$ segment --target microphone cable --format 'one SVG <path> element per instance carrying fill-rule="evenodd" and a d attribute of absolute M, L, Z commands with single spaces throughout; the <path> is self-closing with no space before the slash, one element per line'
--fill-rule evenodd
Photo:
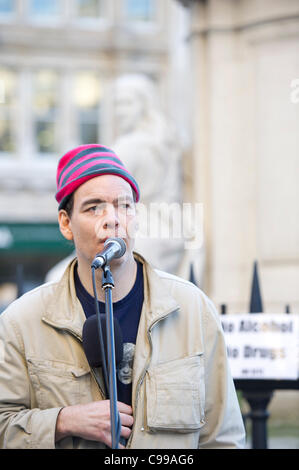
<path fill-rule="evenodd" d="M 96 267 L 92 266 L 92 281 L 94 294 L 95 306 L 97 318 L 98 334 L 99 334 L 100 344 L 102 359 L 102 365 L 104 380 L 106 395 L 106 397 L 110 399 L 109 388 L 109 383 L 107 369 L 106 355 L 105 352 L 103 336 L 102 327 L 100 319 L 100 314 L 98 302 L 97 292 L 96 285 L 95 271 Z M 122 438 L 120 437 L 121 431 L 121 422 L 119 412 L 117 411 L 115 431 L 115 437 L 117 443 L 122 442 Z"/>
<path fill-rule="evenodd" d="M 95 269 L 96 268 L 92 267 L 92 279 L 94 294 L 95 307 L 97 318 L 98 333 L 100 342 L 101 353 L 102 359 L 102 365 L 104 381 L 106 396 L 108 399 L 109 397 L 109 386 L 107 368 L 106 355 L 104 345 L 103 335 L 101 323 L 100 318 L 100 314 L 98 302 L 97 292 L 96 285 L 95 273 Z"/>

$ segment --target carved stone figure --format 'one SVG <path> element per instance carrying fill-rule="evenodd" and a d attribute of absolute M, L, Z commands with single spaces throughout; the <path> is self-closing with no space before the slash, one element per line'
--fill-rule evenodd
<path fill-rule="evenodd" d="M 129 74 L 122 76 L 116 80 L 114 87 L 114 97 L 116 132 L 117 136 L 115 141 L 111 146 L 137 180 L 141 189 L 141 201 L 139 215 L 140 224 L 139 231 L 135 246 L 137 251 L 146 256 L 154 265 L 160 269 L 189 278 L 191 260 L 199 254 L 192 249 L 188 254 L 185 249 L 185 240 L 183 235 L 182 204 L 182 150 L 179 139 L 174 127 L 163 113 L 158 98 L 157 87 L 151 79 L 144 75 Z M 197 281 L 199 269 L 195 269 Z"/>

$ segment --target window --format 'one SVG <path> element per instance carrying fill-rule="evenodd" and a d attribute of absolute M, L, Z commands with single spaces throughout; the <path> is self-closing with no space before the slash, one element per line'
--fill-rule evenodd
<path fill-rule="evenodd" d="M 73 93 L 73 100 L 76 108 L 77 124 L 77 139 L 79 144 L 83 144 L 96 143 L 100 141 L 99 128 L 100 107 L 101 95 L 101 84 L 97 73 L 92 71 L 81 71 L 76 74 L 74 82 Z"/>
<path fill-rule="evenodd" d="M 83 18 L 88 18 L 92 19 L 97 18 L 102 15 L 103 4 L 103 0 L 76 0 L 77 6 L 77 11 L 78 17 Z"/>
<path fill-rule="evenodd" d="M 29 5 L 29 12 L 33 17 L 44 18 L 48 18 L 55 17 L 60 13 L 60 9 L 61 3 L 59 0 L 30 0 Z"/>
<path fill-rule="evenodd" d="M 41 154 L 53 153 L 58 150 L 58 138 L 57 134 L 58 116 L 58 104 L 59 82 L 58 74 L 52 70 L 40 70 L 34 74 L 33 81 L 33 111 L 34 115 L 33 119 L 34 137 L 36 151 Z"/>
<path fill-rule="evenodd" d="M 101 126 L 101 115 L 103 111 L 103 84 L 98 71 L 89 69 L 74 69 L 60 70 L 48 67 L 29 70 L 14 70 L 13 68 L 0 66 L 0 158 L 10 158 L 12 154 L 17 155 L 20 159 L 36 157 L 43 158 L 44 160 L 51 159 L 60 153 L 66 141 L 73 145 L 95 143 L 99 142 L 103 136 Z"/>
<path fill-rule="evenodd" d="M 8 68 L 0 68 L 0 152 L 11 153 L 15 151 L 15 141 L 14 128 L 16 104 L 16 84 L 17 86 L 16 74 L 14 71 Z"/>
<path fill-rule="evenodd" d="M 15 9 L 15 0 L 0 0 L 0 15 L 4 14 L 4 15 L 13 13 Z"/>
<path fill-rule="evenodd" d="M 126 15 L 129 20 L 138 21 L 153 21 L 155 12 L 154 3 L 155 0 L 125 0 Z"/>

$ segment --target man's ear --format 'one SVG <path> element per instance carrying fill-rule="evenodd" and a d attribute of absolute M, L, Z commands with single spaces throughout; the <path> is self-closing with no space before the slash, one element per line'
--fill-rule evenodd
<path fill-rule="evenodd" d="M 73 234 L 71 228 L 70 218 L 66 211 L 63 209 L 59 211 L 58 215 L 58 219 L 60 230 L 62 234 L 66 239 L 70 241 L 73 240 Z"/>

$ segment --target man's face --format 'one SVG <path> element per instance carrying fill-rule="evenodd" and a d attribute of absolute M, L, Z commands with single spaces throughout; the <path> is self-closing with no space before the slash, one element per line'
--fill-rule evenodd
<path fill-rule="evenodd" d="M 113 260 L 111 266 L 122 263 L 131 256 L 134 244 L 134 234 L 136 226 L 136 216 L 135 205 L 131 186 L 122 178 L 115 175 L 102 175 L 93 178 L 84 183 L 75 191 L 73 209 L 71 217 L 67 216 L 65 211 L 60 211 L 59 218 L 61 230 L 64 236 L 68 239 L 74 241 L 77 255 L 80 262 L 86 263 L 90 266 L 96 254 L 102 250 L 106 239 L 112 237 L 121 237 L 125 242 L 128 249 L 122 258 Z"/>

